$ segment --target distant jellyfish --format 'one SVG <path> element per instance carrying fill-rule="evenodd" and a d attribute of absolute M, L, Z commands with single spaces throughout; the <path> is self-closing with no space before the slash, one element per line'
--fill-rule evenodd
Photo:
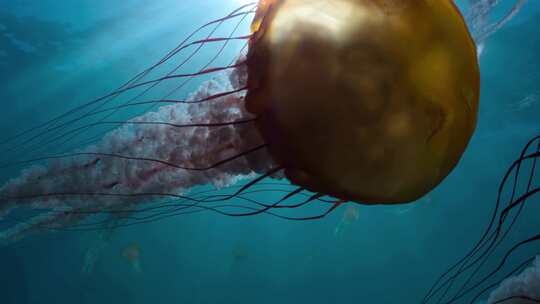
<path fill-rule="evenodd" d="M 468 0 L 469 8 L 465 17 L 468 22 L 475 40 L 479 46 L 479 48 L 483 48 L 486 40 L 514 18 L 520 11 L 527 2 L 528 0 L 495 1 L 492 0 Z M 504 12 L 501 7 L 506 8 L 511 7 Z M 513 2 L 511 6 L 507 4 Z"/>
<path fill-rule="evenodd" d="M 410 203 L 425 195 L 442 182 L 458 163 L 475 129 L 479 102 L 480 79 L 475 45 L 462 16 L 452 1 L 290 0 L 262 0 L 245 5 L 225 16 L 202 25 L 160 60 L 112 92 L 68 111 L 42 124 L 29 128 L 0 142 L 1 154 L 9 159 L 4 166 L 29 166 L 0 189 L 0 216 L 15 223 L 0 233 L 0 238 L 10 243 L 38 230 L 86 230 L 101 229 L 116 218 L 126 219 L 113 228 L 149 222 L 172 216 L 205 212 L 237 217 L 264 214 L 290 220 L 319 220 L 346 202 L 365 204 L 395 204 Z M 191 71 L 193 57 L 215 51 L 205 64 Z M 235 44 L 239 48 L 233 58 L 223 58 L 228 46 Z M 193 81 L 199 81 L 200 87 L 186 96 L 183 90 Z M 230 33 L 219 35 L 225 23 L 232 26 Z M 19 211 L 30 211 L 27 218 L 17 217 Z M 239 30 L 246 21 L 251 24 L 251 29 Z"/>
<path fill-rule="evenodd" d="M 138 273 L 142 272 L 140 262 L 140 248 L 138 244 L 131 244 L 123 249 L 122 252 L 122 256 L 130 265 L 133 270 L 133 271 Z"/>
<path fill-rule="evenodd" d="M 336 227 L 334 231 L 334 235 L 337 236 L 342 236 L 345 232 L 354 222 L 358 221 L 359 217 L 359 208 L 352 204 L 348 204 L 344 210 L 342 218 Z"/>
<path fill-rule="evenodd" d="M 245 246 L 245 245 L 240 244 L 236 244 L 233 249 L 232 251 L 232 255 L 233 263 L 236 264 L 245 262 L 248 258 L 249 254 L 248 250 Z"/>
<path fill-rule="evenodd" d="M 82 273 L 86 275 L 93 273 L 98 263 L 104 252 L 108 247 L 112 237 L 114 231 L 110 229 L 104 229 L 97 232 L 95 239 L 90 242 L 91 246 L 85 251 L 84 256 L 84 260 L 82 269 Z"/>
<path fill-rule="evenodd" d="M 104 242 L 100 240 L 98 243 L 91 247 L 86 250 L 84 254 L 84 259 L 82 269 L 82 273 L 86 275 L 93 273 L 98 262 L 104 249 L 106 248 L 107 243 Z"/>
<path fill-rule="evenodd" d="M 465 16 L 477 45 L 477 50 L 478 56 L 482 55 L 485 49 L 486 40 L 513 19 L 520 11 L 527 2 L 529 0 L 496 1 L 490 0 L 468 0 L 469 7 Z M 501 7 L 506 8 L 511 7 L 505 11 L 504 11 Z M 512 7 L 507 4 L 513 2 Z"/>

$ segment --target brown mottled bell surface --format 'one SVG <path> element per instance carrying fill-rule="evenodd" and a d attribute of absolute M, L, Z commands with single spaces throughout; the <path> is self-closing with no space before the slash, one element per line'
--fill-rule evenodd
<path fill-rule="evenodd" d="M 411 202 L 426 194 L 441 182 L 458 163 L 475 129 L 479 97 L 479 71 L 475 46 L 462 17 L 452 1 L 383 0 L 267 0 L 260 3 L 257 16 L 252 26 L 254 33 L 248 55 L 249 90 L 246 100 L 248 110 L 258 115 L 258 126 L 273 156 L 285 169 L 287 177 L 294 183 L 313 191 L 367 204 Z"/>

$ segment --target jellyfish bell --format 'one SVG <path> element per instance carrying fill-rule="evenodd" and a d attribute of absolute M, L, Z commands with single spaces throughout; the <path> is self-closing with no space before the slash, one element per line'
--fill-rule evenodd
<path fill-rule="evenodd" d="M 294 183 L 314 192 L 328 194 L 341 199 L 370 204 L 389 204 L 410 202 L 422 197 L 442 181 L 457 164 L 475 130 L 478 108 L 480 80 L 475 46 L 462 17 L 452 1 L 292 0 L 262 0 L 252 27 L 254 32 L 247 58 L 248 76 L 247 110 L 257 115 L 257 125 L 273 157 L 284 169 L 286 176 Z"/>

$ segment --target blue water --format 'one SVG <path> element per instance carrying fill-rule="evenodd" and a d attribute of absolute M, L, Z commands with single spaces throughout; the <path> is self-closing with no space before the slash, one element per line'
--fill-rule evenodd
<path fill-rule="evenodd" d="M 482 93 L 478 129 L 462 161 L 444 183 L 412 207 L 359 207 L 359 219 L 349 225 L 337 236 L 335 230 L 342 220 L 345 208 L 339 209 L 323 220 L 307 222 L 290 222 L 263 215 L 239 219 L 204 213 L 170 218 L 156 222 L 118 230 L 107 236 L 96 232 L 49 233 L 37 234 L 10 245 L 0 247 L 0 304 L 135 303 L 419 303 L 437 276 L 466 252 L 480 236 L 491 215 L 499 182 L 507 167 L 517 156 L 525 143 L 540 132 L 540 2 L 530 0 L 513 20 L 487 40 L 480 61 L 482 76 Z M 231 0 L 162 0 L 158 1 L 138 0 L 111 1 L 103 0 L 0 0 L 0 69 L 1 137 L 6 138 L 24 128 L 44 121 L 85 101 L 108 92 L 158 59 L 199 25 L 226 14 L 240 4 Z M 540 231 L 540 201 L 531 201 L 506 243 L 506 247 Z M 141 272 L 136 271 L 122 252 L 132 244 L 138 244 Z M 534 243 L 513 255 L 510 265 L 540 251 L 540 245 Z M 84 269 L 88 253 L 96 252 L 96 258 L 89 272 Z M 0 172 L 2 182 L 15 175 L 18 169 L 10 168 Z M 499 259 L 492 259 L 488 268 L 495 266 Z M 195 83 L 184 89 L 188 92 L 196 87 Z"/>

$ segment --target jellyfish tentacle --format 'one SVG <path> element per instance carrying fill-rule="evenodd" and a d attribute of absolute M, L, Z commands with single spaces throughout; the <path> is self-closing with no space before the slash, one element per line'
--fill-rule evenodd
<path fill-rule="evenodd" d="M 246 62 L 241 62 L 223 67 L 210 68 L 196 72 L 188 73 L 175 74 L 161 77 L 156 79 L 145 81 L 140 83 L 134 84 L 126 88 L 119 90 L 114 94 L 121 94 L 130 90 L 141 87 L 150 85 L 161 82 L 166 80 L 184 78 L 188 78 L 192 77 L 205 75 L 234 69 L 242 66 Z"/>
<path fill-rule="evenodd" d="M 299 194 L 305 190 L 306 189 L 302 187 L 298 187 L 297 189 L 291 192 L 290 192 L 284 196 L 284 197 L 280 199 L 280 203 L 285 201 Z M 292 206 L 286 206 L 289 208 L 295 208 Z M 284 208 L 282 205 L 281 208 Z"/>
<path fill-rule="evenodd" d="M 127 125 L 155 125 L 166 126 L 176 128 L 184 128 L 205 127 L 209 128 L 214 127 L 219 127 L 245 124 L 254 122 L 258 119 L 253 118 L 249 119 L 243 119 L 235 121 L 227 122 L 205 123 L 180 124 L 164 122 L 142 121 L 106 121 L 98 124 Z"/>
<path fill-rule="evenodd" d="M 303 217 L 282 217 L 285 219 L 299 221 L 306 221 L 322 219 L 331 213 L 337 208 L 343 204 L 347 202 L 346 201 L 340 200 L 331 204 L 331 206 L 325 211 L 321 214 L 313 216 Z"/>
<path fill-rule="evenodd" d="M 505 175 L 502 185 L 499 192 L 499 198 L 509 176 L 516 169 L 516 173 L 512 193 L 512 198 L 509 204 L 503 209 L 499 215 L 499 221 L 489 239 L 492 240 L 486 251 L 476 260 L 465 267 L 460 268 L 459 272 L 448 280 L 455 280 L 462 272 L 475 265 L 478 261 L 482 262 L 480 266 L 486 261 L 496 248 L 504 239 L 517 220 L 528 199 L 539 192 L 540 188 L 532 188 L 532 182 L 533 181 L 537 158 L 540 157 L 540 142 L 536 149 L 536 152 L 527 154 L 529 146 L 540 137 L 536 137 L 531 140 L 521 154 L 520 158 L 514 162 Z M 521 164 L 526 160 L 533 160 L 526 189 L 526 193 L 514 200 L 516 194 L 517 180 L 520 176 L 519 171 Z M 484 283 L 498 272 L 502 266 L 501 266 L 466 290 L 462 287 L 451 300 L 444 303 L 452 303 L 466 295 Z M 519 205 L 519 208 L 511 223 L 504 233 L 500 237 L 503 225 L 511 211 Z M 528 243 L 540 240 L 533 238 L 522 242 L 513 247 L 507 254 L 506 258 L 519 247 Z M 463 286 L 467 287 L 469 282 L 479 270 L 478 267 Z M 496 284 L 494 284 L 484 290 L 482 293 L 488 290 Z M 440 297 L 439 301 L 443 300 Z"/>
<path fill-rule="evenodd" d="M 88 115 L 89 116 L 95 115 L 131 106 L 157 103 L 178 104 L 196 104 L 219 99 L 237 94 L 247 90 L 247 88 L 242 88 L 215 94 L 196 100 L 164 100 L 148 101 L 122 105 L 117 107 L 105 109 L 99 111 Z M 135 123 L 143 124 L 143 122 L 127 121 L 123 123 L 101 121 L 81 126 L 75 129 L 70 130 L 51 139 L 46 139 L 35 144 L 42 149 L 44 148 L 43 144 L 47 143 L 48 144 L 54 143 L 70 135 L 79 133 L 79 131 L 86 130 L 92 127 L 107 124 L 114 124 L 118 125 L 129 124 L 137 124 Z M 77 118 L 55 127 L 48 130 L 49 131 L 53 131 L 67 126 L 80 120 L 81 119 Z M 37 138 L 37 135 L 24 142 L 14 147 L 14 149 L 20 145 L 24 145 Z M 170 126 L 179 127 L 179 124 L 170 124 Z M 13 164 L 13 160 L 8 163 Z M 205 127 L 202 123 L 200 126 Z M 4 164 L 0 164 L 1 168 Z M 208 126 L 211 127 L 210 123 Z M 59 144 L 63 145 L 64 143 Z"/>
<path fill-rule="evenodd" d="M 52 139 L 48 142 L 54 142 L 78 131 L 100 126 L 107 125 L 123 126 L 124 125 L 141 125 L 160 126 L 164 126 L 176 128 L 191 128 L 204 127 L 208 128 L 229 126 L 240 125 L 255 122 L 257 118 L 250 118 L 246 119 L 242 119 L 235 121 L 226 122 L 208 123 L 202 123 L 180 124 L 164 122 L 140 121 L 103 121 L 85 125 L 75 129 L 71 130 Z M 41 157 L 33 160 L 11 161 L 8 163 L 0 164 L 0 168 L 4 168 L 16 165 L 26 164 L 58 157 Z"/>
<path fill-rule="evenodd" d="M 124 208 L 119 210 L 109 209 L 92 210 L 80 211 L 69 211 L 69 213 L 75 213 L 96 214 L 104 212 L 113 214 L 116 213 L 122 213 L 126 212 L 133 213 L 143 213 L 167 208 L 178 207 L 180 203 L 176 202 L 167 202 L 156 206 L 151 207 L 147 207 L 140 209 L 126 209 Z M 199 196 L 208 192 L 214 192 L 219 190 L 208 190 L 210 191 L 205 191 L 184 197 L 178 200 L 185 201 L 190 201 L 198 203 L 206 203 L 208 202 L 207 198 L 211 197 L 214 199 L 210 202 L 217 202 L 229 200 L 227 195 L 220 195 L 225 198 L 218 200 L 215 199 L 216 195 L 208 196 L 208 194 L 206 198 L 198 198 Z M 280 191 L 290 193 L 286 190 L 274 189 L 265 189 L 263 190 L 256 190 L 245 192 L 243 194 L 254 194 L 260 192 L 268 193 L 269 192 Z M 267 205 L 257 202 L 252 202 L 260 206 L 265 206 Z M 239 188 L 242 186 L 232 186 L 228 188 Z M 241 196 L 237 194 L 236 198 L 240 198 L 245 199 Z M 273 185 L 275 183 L 268 183 L 269 185 Z M 192 207 L 192 204 L 188 205 Z"/>
<path fill-rule="evenodd" d="M 223 53 L 225 49 L 231 40 L 225 40 L 225 43 L 220 47 L 216 53 L 201 69 L 201 71 L 209 68 Z M 192 77 L 185 80 L 167 94 L 163 98 L 167 98 L 185 86 L 188 82 L 192 80 L 195 76 Z M 232 38 L 238 30 L 240 26 L 248 16 L 247 14 L 242 16 L 233 29 L 229 35 L 229 38 Z M 242 61 L 238 59 L 233 61 L 228 65 L 231 66 L 237 63 Z M 247 39 L 240 39 L 243 40 L 247 40 L 249 41 L 252 37 L 252 35 L 246 35 Z M 246 42 L 245 46 L 248 43 Z M 150 110 L 151 108 L 147 109 Z"/>
<path fill-rule="evenodd" d="M 255 129 L 247 126 L 249 120 L 256 119 L 242 109 L 242 96 L 238 95 L 222 97 L 227 99 L 217 107 L 201 104 L 190 105 L 185 108 L 163 107 L 157 112 L 148 114 L 135 120 L 143 123 L 125 126 L 108 135 L 93 147 L 84 150 L 80 153 L 99 151 L 93 155 L 79 156 L 75 159 L 51 160 L 44 166 L 32 166 L 19 178 L 13 180 L 0 189 L 0 210 L 4 213 L 16 207 L 29 208 L 35 210 L 62 206 L 71 201 L 81 205 L 84 189 L 95 198 L 90 206 L 94 209 L 123 209 L 133 203 L 131 199 L 126 200 L 99 198 L 98 194 L 108 190 L 116 192 L 142 192 L 153 189 L 162 189 L 161 193 L 177 189 L 181 192 L 194 185 L 218 182 L 230 183 L 239 178 L 245 178 L 253 172 L 261 172 L 272 166 L 273 161 L 268 156 Z M 139 156 L 175 164 L 180 164 L 187 168 L 199 169 L 200 173 L 189 176 L 184 170 L 170 171 L 165 163 L 143 164 Z M 216 87 L 209 84 L 201 86 L 190 100 L 199 100 L 212 94 Z M 176 125 L 191 125 L 186 131 L 176 132 L 173 127 L 155 123 L 157 116 Z M 55 200 L 42 194 L 60 192 L 74 195 Z M 108 154 L 112 156 L 130 156 L 127 151 L 131 154 L 140 154 L 134 160 L 111 158 L 99 154 Z M 76 182 L 84 178 L 84 185 L 81 189 Z M 25 187 L 26 183 L 33 183 L 31 188 Z M 108 172 L 119 173 L 103 175 Z M 147 144 L 145 138 L 149 139 Z"/>
<path fill-rule="evenodd" d="M 203 211 L 213 211 L 213 209 L 220 207 L 224 208 L 228 207 L 232 207 L 252 210 L 254 211 L 260 209 L 245 206 L 235 205 L 223 205 L 214 207 L 203 205 L 201 205 L 201 201 L 196 201 L 198 202 L 189 204 L 183 203 L 179 203 L 167 206 L 172 208 L 171 210 L 167 210 L 154 214 L 141 217 L 135 216 L 126 217 L 127 220 L 132 220 L 136 221 L 114 226 L 114 229 L 120 228 L 131 227 L 129 226 L 144 224 L 161 220 L 179 215 L 197 213 Z M 72 232 L 73 228 L 78 229 L 81 227 L 92 227 L 105 225 L 111 222 L 110 220 L 106 220 L 96 223 L 86 223 L 68 227 L 66 229 Z M 166 206 L 159 206 L 154 208 L 162 208 Z M 88 228 L 91 229 L 100 229 L 98 228 Z M 239 196 L 236 198 L 243 198 Z M 197 209 L 199 210 L 192 210 Z"/>
<path fill-rule="evenodd" d="M 198 100 L 182 100 L 162 99 L 138 102 L 125 104 L 109 108 L 91 112 L 79 117 L 70 120 L 63 123 L 47 129 L 27 139 L 23 142 L 9 149 L 6 149 L 1 152 L 5 153 L 16 152 L 21 146 L 29 144 L 47 134 L 58 130 L 89 117 L 125 108 L 136 106 L 151 104 L 192 104 L 201 103 L 209 101 L 218 100 L 221 98 L 240 93 L 247 90 L 247 87 L 244 87 L 225 92 L 221 92 Z M 67 135 L 87 128 L 83 126 L 63 134 L 51 140 L 47 138 L 37 143 L 38 146 L 48 142 L 54 141 Z M 92 125 L 96 125 L 99 123 L 89 124 Z"/>
<path fill-rule="evenodd" d="M 516 223 L 522 212 L 525 206 L 527 199 L 537 193 L 539 189 L 531 189 L 537 164 L 537 159 L 540 155 L 540 143 L 539 141 L 536 150 L 538 152 L 527 155 L 522 155 L 518 161 L 520 166 L 524 160 L 532 159 L 533 161 L 528 179 L 527 186 L 525 190 L 525 195 L 523 195 L 513 202 L 512 201 L 516 195 L 517 183 L 519 176 L 519 172 L 517 169 L 512 190 L 510 203 L 506 208 L 502 210 L 499 218 L 499 222 L 496 228 L 493 240 L 483 255 L 480 256 L 481 259 L 475 270 L 472 272 L 459 290 L 456 295 L 460 294 L 477 274 L 495 251 L 506 238 Z M 516 214 L 507 228 L 501 235 L 502 228 L 510 211 L 519 205 L 519 208 Z"/>
<path fill-rule="evenodd" d="M 204 102 L 204 99 L 212 100 L 233 95 L 236 91 L 240 92 L 245 90 L 241 87 L 237 90 L 236 90 L 214 94 L 217 96 L 208 96 L 200 100 L 193 100 L 194 103 Z M 41 144 L 37 145 L 37 151 L 31 151 L 34 149 L 28 149 L 34 154 L 40 150 L 43 150 L 59 139 L 65 137 L 64 133 L 52 141 L 45 139 Z M 121 106 L 126 106 L 132 103 L 136 99 L 141 97 L 161 82 L 156 82 L 134 97 L 130 99 Z M 59 146 L 64 146 L 78 136 L 78 135 L 87 128 L 79 128 L 74 132 L 68 132 L 73 134 L 62 141 Z M 166 75 L 170 76 L 187 62 L 201 49 L 204 44 L 200 44 L 198 48 L 186 59 Z M 202 71 L 210 65 L 223 51 L 229 40 L 221 38 L 217 38 L 213 41 L 223 40 L 225 43 L 215 56 L 203 67 Z M 234 29 L 229 36 L 229 38 L 234 38 L 234 35 L 239 26 L 248 15 L 254 13 L 253 11 L 249 11 L 242 14 L 237 14 L 243 18 L 236 24 Z M 189 82 L 194 76 L 190 77 L 187 77 L 184 82 L 179 85 L 162 99 L 166 99 L 175 91 L 181 88 Z M 98 134 L 90 140 L 86 140 L 81 146 L 92 144 L 100 139 Z M 219 23 L 210 33 L 207 37 L 209 39 L 213 39 L 212 36 L 222 23 Z M 102 121 L 116 113 L 119 109 L 113 109 L 113 111 L 99 121 Z M 156 103 L 152 103 L 144 112 L 149 111 Z M 72 152 L 69 149 L 65 149 L 64 153 Z M 105 104 L 102 104 L 96 109 L 100 109 Z M 82 116 L 83 118 L 89 114 L 91 114 L 91 112 Z M 184 103 L 188 104 L 191 103 L 189 100 Z M 18 153 L 17 157 L 21 157 L 21 153 Z M 109 101 L 105 101 L 106 105 Z M 115 129 L 111 129 L 108 131 L 112 131 Z M 112 98 L 118 97 L 117 95 Z"/>
<path fill-rule="evenodd" d="M 318 200 L 326 195 L 319 193 L 315 193 L 306 200 L 302 202 L 296 204 L 290 205 L 278 206 L 275 208 L 282 208 L 280 209 L 287 208 L 292 209 L 301 207 L 306 205 L 311 202 Z M 297 190 L 297 191 L 301 189 L 302 191 L 305 189 L 301 188 Z"/>
<path fill-rule="evenodd" d="M 92 115 L 103 114 L 101 113 L 112 111 L 118 109 L 126 108 L 135 106 L 153 104 L 194 104 L 217 100 L 221 98 L 240 93 L 246 91 L 249 87 L 243 87 L 241 88 L 232 90 L 225 92 L 217 93 L 210 96 L 195 100 L 183 99 L 185 100 L 169 99 L 160 99 L 144 101 L 122 105 L 101 110 L 98 112 L 92 113 Z"/>
<path fill-rule="evenodd" d="M 231 199 L 242 193 L 243 193 L 251 187 L 265 179 L 274 175 L 283 170 L 283 167 L 279 166 L 272 168 L 265 173 L 252 180 L 245 185 L 244 185 L 238 190 L 233 194 L 225 197 L 222 199 L 225 200 Z"/>
<path fill-rule="evenodd" d="M 241 188 L 231 196 L 226 198 L 222 198 L 218 201 L 228 200 L 236 197 L 243 192 L 262 180 L 267 178 L 282 170 L 283 169 L 279 167 L 269 171 L 265 174 L 260 176 Z M 274 208 L 285 200 L 281 200 L 271 205 L 263 205 L 263 209 L 255 209 L 252 211 L 244 213 L 232 213 L 223 211 L 219 211 L 220 214 L 234 217 L 238 217 L 255 215 L 263 213 Z M 315 200 L 319 196 L 313 196 L 308 199 L 305 203 Z M 202 207 L 196 203 L 188 207 Z M 153 194 L 144 194 L 149 196 L 153 196 Z M 209 208 L 208 206 L 204 208 Z"/>
<path fill-rule="evenodd" d="M 507 261 L 510 256 L 517 250 L 523 246 L 531 243 L 540 241 L 540 233 L 534 236 L 527 239 L 516 244 L 509 250 L 507 252 L 501 260 L 497 267 L 483 278 L 463 292 L 456 296 L 450 301 L 444 303 L 450 304 L 460 299 L 466 295 L 471 292 L 485 282 L 499 271 L 500 271 Z"/>
<path fill-rule="evenodd" d="M 538 151 L 540 151 L 540 141 L 537 147 L 537 152 L 527 155 L 522 155 L 515 163 L 518 162 L 520 167 L 524 160 L 532 159 L 533 163 L 531 167 L 526 190 L 525 189 L 526 195 L 519 198 L 514 202 L 512 202 L 516 194 L 517 184 L 519 177 L 519 169 L 517 170 L 514 179 L 514 183 L 510 200 L 511 203 L 502 211 L 499 218 L 499 222 L 493 234 L 491 242 L 484 252 L 473 262 L 470 265 L 467 269 L 475 265 L 477 265 L 473 272 L 468 277 L 466 281 L 462 285 L 460 289 L 456 292 L 455 296 L 459 295 L 469 284 L 489 259 L 489 258 L 507 237 L 510 232 L 516 223 L 523 210 L 526 201 L 530 196 L 534 195 L 537 191 L 531 189 L 537 164 Z M 501 231 L 507 216 L 511 210 L 517 206 L 520 205 L 517 213 L 513 218 L 510 224 L 501 236 Z M 452 286 L 455 279 L 448 286 L 441 298 L 444 298 Z M 528 151 L 528 148 L 523 151 Z"/>
<path fill-rule="evenodd" d="M 528 258 L 527 260 L 523 262 L 518 266 L 516 267 L 503 278 L 498 281 L 491 284 L 479 292 L 477 294 L 473 299 L 472 297 L 471 303 L 473 303 L 480 298 L 483 294 L 499 285 L 500 284 L 505 280 L 509 278 L 517 273 L 521 271 L 531 263 L 534 261 L 534 258 Z"/>
<path fill-rule="evenodd" d="M 203 25 L 196 29 L 190 34 L 172 50 L 155 64 L 130 79 L 116 90 L 111 93 L 97 98 L 65 112 L 52 119 L 45 122 L 29 128 L 1 141 L 0 142 L 0 146 L 8 144 L 21 137 L 34 131 L 54 123 L 70 115 L 80 111 L 92 105 L 116 95 L 116 91 L 128 86 L 132 83 L 137 81 L 147 75 L 151 71 L 171 58 L 178 53 L 189 40 L 202 30 L 212 25 L 218 24 L 231 19 L 248 14 L 253 14 L 252 10 L 245 12 L 240 12 L 243 10 L 250 7 L 254 7 L 254 3 L 243 5 L 236 9 L 228 15 L 224 17 L 211 21 Z"/>
<path fill-rule="evenodd" d="M 492 229 L 495 224 L 497 216 L 499 212 L 502 201 L 503 192 L 505 187 L 511 176 L 514 176 L 510 201 L 515 197 L 519 175 L 524 160 L 529 159 L 535 159 L 535 154 L 527 155 L 527 152 L 537 140 L 540 148 L 540 136 L 536 136 L 529 140 L 522 150 L 518 159 L 514 161 L 505 173 L 499 186 L 496 203 L 490 221 L 480 239 L 466 255 L 448 269 L 441 275 L 438 278 L 428 291 L 422 302 L 423 303 L 428 303 L 432 297 L 436 295 L 441 289 L 450 284 L 465 271 L 467 270 L 479 261 L 489 250 L 489 248 L 480 255 L 481 256 L 471 263 L 468 262 L 472 258 L 485 246 L 489 243 L 494 243 L 493 239 L 497 234 L 497 227 L 494 232 Z M 452 271 L 457 268 L 458 269 L 455 274 L 451 275 Z M 445 280 L 443 279 L 450 275 L 450 277 Z"/>
<path fill-rule="evenodd" d="M 94 112 L 112 101 L 126 91 L 125 89 L 132 86 L 145 77 L 154 69 L 161 64 L 165 62 L 182 50 L 184 49 L 185 45 L 197 32 L 210 25 L 216 24 L 216 27 L 208 34 L 207 38 L 210 39 L 217 29 L 221 26 L 224 21 L 237 17 L 242 17 L 242 20 L 237 24 L 236 29 L 245 17 L 253 13 L 253 10 L 238 14 L 231 14 L 230 17 L 221 18 L 202 26 L 190 35 L 174 50 L 165 58 L 150 68 L 143 72 L 115 91 L 107 95 L 101 97 L 67 112 L 66 115 L 62 115 L 52 120 L 53 128 L 55 123 L 65 117 L 84 109 L 88 106 L 98 103 L 101 103 L 93 110 L 80 116 L 78 120 L 82 119 L 90 113 Z M 187 63 L 206 43 L 202 42 L 194 52 L 172 70 L 167 75 L 171 75 Z M 143 91 L 123 104 L 128 104 L 139 98 L 140 98 L 161 82 L 157 81 Z M 45 135 L 50 127 L 46 130 L 41 132 L 36 136 L 39 137 Z M 178 89 L 187 83 L 185 82 L 176 89 Z M 45 123 L 43 127 L 47 127 L 49 124 Z M 212 59 L 209 63 L 213 62 Z"/>
<path fill-rule="evenodd" d="M 66 213 L 48 212 L 33 217 L 25 221 L 16 221 L 19 223 L 6 230 L 0 232 L 0 243 L 9 244 L 15 242 L 28 235 L 45 230 L 54 230 L 70 223 L 79 221 L 83 217 L 76 215 L 70 215 Z M 8 216 L 9 219 L 14 220 L 14 217 Z"/>
<path fill-rule="evenodd" d="M 503 266 L 510 255 L 519 248 L 527 244 L 534 242 L 540 241 L 540 234 L 526 240 L 520 242 L 515 245 L 507 252 L 502 260 L 501 264 L 494 270 L 487 275 L 472 286 L 465 290 L 461 289 L 458 292 L 448 303 L 452 303 L 457 300 L 461 298 L 472 291 L 479 286 L 484 283 L 497 273 Z M 540 187 L 528 192 L 520 197 L 502 212 L 509 212 L 510 209 L 514 208 L 519 205 L 523 206 L 522 204 L 526 202 L 528 198 L 540 192 Z M 501 220 L 503 217 L 501 214 Z M 502 221 L 499 226 L 502 225 Z"/>
<path fill-rule="evenodd" d="M 128 222 L 120 224 L 116 221 L 109 219 L 94 223 L 86 223 L 70 225 L 58 225 L 60 221 L 50 221 L 56 225 L 52 226 L 42 224 L 37 227 L 30 227 L 34 230 L 38 230 L 43 229 L 57 231 L 99 231 L 105 229 L 115 229 L 129 227 L 135 225 L 148 223 L 180 215 L 197 213 L 205 211 L 209 211 L 228 216 L 244 216 L 262 213 L 286 220 L 304 220 L 317 219 L 325 216 L 338 206 L 335 202 L 331 202 L 332 206 L 324 215 L 320 215 L 307 218 L 305 217 L 299 218 L 287 217 L 270 211 L 285 200 L 280 200 L 280 202 L 270 205 L 258 202 L 235 194 L 235 198 L 253 203 L 264 208 L 264 210 L 243 205 L 235 205 L 229 204 L 214 206 L 200 205 L 206 200 L 192 197 L 173 194 L 156 193 L 123 194 L 101 193 L 62 193 L 49 195 L 71 195 L 78 196 L 85 195 L 93 197 L 98 196 L 107 196 L 138 197 L 142 196 L 151 197 L 161 196 L 176 197 L 182 201 L 189 200 L 193 203 L 179 203 L 168 205 L 161 205 L 157 207 L 146 208 L 141 210 L 82 210 L 56 211 L 58 218 L 68 215 L 74 214 L 82 215 L 104 213 L 126 213 L 130 214 L 154 209 L 171 208 L 176 208 L 171 210 L 166 210 L 156 214 L 152 214 L 144 217 L 130 216 L 122 217 L 127 221 L 131 220 L 136 222 Z M 300 204 L 285 206 L 278 206 L 285 208 L 294 208 L 297 206 L 306 204 L 315 200 L 320 200 L 321 194 L 314 194 Z M 226 208 L 237 208 L 250 210 L 249 212 L 238 214 L 227 212 L 220 210 Z M 229 197 L 218 200 L 212 200 L 215 202 L 229 200 Z M 24 221 L 16 220 L 22 223 Z M 31 226 L 26 223 L 25 226 Z"/>
<path fill-rule="evenodd" d="M 155 105 L 162 103 L 177 104 L 184 104 L 188 105 L 193 104 L 197 104 L 213 100 L 218 100 L 225 97 L 232 96 L 247 90 L 247 87 L 242 87 L 240 88 L 218 93 L 206 97 L 199 100 L 179 100 L 175 102 L 161 102 L 157 101 L 151 102 L 148 101 L 136 102 L 141 105 L 148 104 L 149 106 L 139 113 L 141 115 L 148 112 L 153 109 Z M 161 80 L 155 82 L 138 95 L 130 99 L 126 102 L 112 110 L 112 111 L 98 121 L 99 122 L 103 121 L 113 115 L 122 108 L 126 108 L 135 103 L 134 101 L 148 93 L 152 89 L 162 82 Z M 219 68 L 214 71 L 197 75 L 197 73 L 193 73 L 193 75 L 181 78 L 185 80 L 172 91 L 164 96 L 161 100 L 173 101 L 171 100 L 167 100 L 173 92 L 183 87 L 190 81 L 196 77 L 202 75 L 217 73 L 221 71 Z M 77 132 L 74 132 L 59 145 L 64 146 L 82 133 L 85 129 L 84 128 Z M 185 64 L 200 48 L 189 57 L 172 71 L 167 74 L 168 76 L 172 76 L 172 73 Z M 99 134 L 94 136 L 94 137 L 99 139 L 102 135 L 108 132 L 114 131 L 114 127 L 108 130 L 99 132 Z M 87 146 L 89 143 L 84 142 L 77 146 Z M 41 145 L 38 149 L 44 149 L 46 146 Z M 213 59 L 205 66 L 207 67 L 215 59 Z M 234 66 L 236 64 L 230 63 L 228 67 Z M 49 140 L 44 143 L 50 144 Z M 87 117 L 88 112 L 83 118 Z M 69 148 L 64 150 L 70 151 Z M 223 70 L 229 70 L 228 68 Z"/>
<path fill-rule="evenodd" d="M 134 161 L 142 161 L 156 163 L 177 169 L 192 171 L 206 171 L 220 166 L 221 165 L 242 157 L 266 147 L 266 143 L 252 148 L 244 152 L 240 153 L 204 167 L 187 167 L 164 160 L 153 158 L 129 156 L 125 155 L 109 153 L 91 152 L 87 152 L 75 153 L 64 155 L 50 156 L 29 160 L 14 163 L 13 165 L 27 164 L 46 160 L 63 159 L 84 156 L 106 157 Z M 11 165 L 7 165 L 1 168 L 5 168 Z"/>
<path fill-rule="evenodd" d="M 270 205 L 266 205 L 261 209 L 250 212 L 238 214 L 234 214 L 230 213 L 231 214 L 224 214 L 227 215 L 237 217 L 250 216 L 260 214 L 270 210 L 273 209 L 279 208 L 279 205 L 285 201 L 285 200 L 281 199 L 280 200 Z M 299 205 L 305 205 L 316 200 L 321 196 L 317 194 L 310 197 Z"/>
<path fill-rule="evenodd" d="M 233 40 L 246 40 L 244 39 L 232 39 L 240 26 L 248 16 L 255 11 L 249 11 L 244 14 L 238 15 L 240 18 L 231 32 L 228 37 L 230 39 L 224 39 L 224 44 L 218 50 L 214 56 L 200 69 L 200 72 L 207 70 L 219 57 L 223 52 L 228 44 Z M 171 76 L 194 57 L 207 43 L 202 43 L 184 60 L 165 76 Z M 183 81 L 171 91 L 163 96 L 162 99 L 167 99 L 176 92 L 187 85 L 192 80 L 198 76 L 205 75 L 207 74 L 193 75 L 189 77 L 185 77 Z M 124 105 L 133 103 L 134 101 L 148 93 L 152 89 L 163 82 L 159 81 L 154 83 L 139 94 L 125 102 Z M 212 39 L 212 36 L 222 24 L 221 22 L 208 34 L 207 39 Z M 157 103 L 151 104 L 140 113 L 141 115 L 152 110 Z M 233 66 L 236 64 L 241 63 L 241 60 L 234 60 L 227 66 Z M 116 113 L 116 111 L 114 111 L 103 118 L 101 120 L 107 119 L 108 118 Z M 64 142 L 69 142 L 78 135 L 74 134 Z M 244 37 L 251 37 L 251 35 L 241 36 Z"/>

